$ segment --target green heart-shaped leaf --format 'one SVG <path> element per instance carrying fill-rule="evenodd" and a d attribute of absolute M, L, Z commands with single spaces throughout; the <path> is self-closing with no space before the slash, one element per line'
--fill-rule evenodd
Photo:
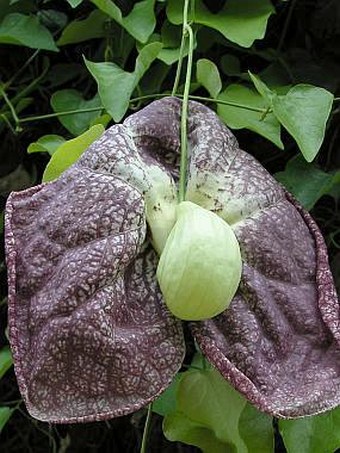
<path fill-rule="evenodd" d="M 233 129 L 240 129 L 245 128 L 253 131 L 273 142 L 278 148 L 283 149 L 283 144 L 280 137 L 280 125 L 278 121 L 272 113 L 268 113 L 263 118 L 263 113 L 231 105 L 226 105 L 218 104 L 218 114 L 227 125 Z M 233 84 L 228 86 L 226 90 L 219 95 L 219 99 L 242 105 L 247 106 L 253 109 L 262 109 L 264 110 L 270 106 L 257 91 L 238 84 Z"/>
<path fill-rule="evenodd" d="M 101 136 L 105 129 L 102 125 L 94 125 L 87 131 L 81 135 L 62 144 L 53 154 L 43 174 L 43 182 L 51 181 L 57 178 L 68 168 L 77 161 L 83 152 L 97 139 Z"/>
<path fill-rule="evenodd" d="M 340 447 L 340 407 L 320 415 L 293 420 L 279 420 L 279 429 L 282 436 L 288 453 L 332 453 Z"/>
<path fill-rule="evenodd" d="M 89 61 L 85 59 L 86 66 L 97 82 L 99 95 L 105 108 L 115 121 L 118 122 L 121 120 L 128 108 L 131 96 L 139 81 L 156 58 L 162 46 L 158 41 L 147 45 L 142 48 L 136 60 L 135 69 L 132 73 L 125 71 L 115 64 L 110 62 L 96 63 Z"/>
<path fill-rule="evenodd" d="M 195 23 L 201 24 L 219 31 L 223 36 L 229 40 L 238 44 L 243 47 L 250 47 L 256 39 L 262 39 L 265 33 L 268 19 L 274 11 L 273 6 L 269 0 L 228 0 L 223 8 L 217 14 L 211 13 L 202 0 L 197 0 L 195 4 L 195 17 L 193 19 Z M 183 20 L 182 16 L 183 8 L 183 0 L 169 0 L 167 11 L 167 15 L 170 21 L 175 24 L 180 24 Z"/>
<path fill-rule="evenodd" d="M 54 93 L 51 98 L 51 103 L 53 110 L 57 113 L 75 110 L 90 109 L 94 107 L 95 111 L 85 112 L 59 116 L 58 118 L 65 128 L 70 131 L 73 135 L 77 136 L 87 130 L 94 119 L 100 116 L 101 112 L 101 101 L 98 95 L 89 100 L 85 100 L 79 91 L 72 89 L 64 89 L 66 90 L 61 90 Z"/>
<path fill-rule="evenodd" d="M 154 8 L 155 0 L 147 0 L 136 2 L 135 3 L 132 10 L 127 16 L 123 16 L 120 9 L 116 6 L 114 2 L 110 0 L 91 0 L 99 9 L 107 14 L 120 25 L 137 40 L 143 43 L 147 42 L 155 27 L 156 23 Z"/>
<path fill-rule="evenodd" d="M 327 120 L 331 111 L 334 96 L 325 89 L 309 85 L 299 84 L 290 89 L 286 95 L 282 96 L 274 96 L 272 102 L 273 112 L 277 118 L 289 133 L 293 136 L 306 160 L 310 162 L 315 158 L 320 148 L 324 138 Z"/>
<path fill-rule="evenodd" d="M 51 34 L 46 27 L 40 24 L 39 20 L 34 16 L 29 16 L 17 13 L 7 14 L 0 25 L 0 43 L 26 46 L 31 48 L 49 50 L 54 51 L 58 51 L 58 49 Z"/>

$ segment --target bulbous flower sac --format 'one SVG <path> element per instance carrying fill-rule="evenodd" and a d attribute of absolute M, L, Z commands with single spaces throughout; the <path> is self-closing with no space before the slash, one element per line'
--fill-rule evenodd
<path fill-rule="evenodd" d="M 236 292 L 240 282 L 242 269 L 242 263 L 239 245 L 232 229 L 227 223 L 215 214 L 191 202 L 185 201 L 177 205 L 177 220 L 169 236 L 161 255 L 157 271 L 158 280 L 167 306 L 174 315 L 184 320 L 201 320 L 211 318 L 221 313 L 228 307 Z"/>

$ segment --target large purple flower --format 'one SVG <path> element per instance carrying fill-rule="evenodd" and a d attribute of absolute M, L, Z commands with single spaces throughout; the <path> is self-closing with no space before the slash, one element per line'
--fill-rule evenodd
<path fill-rule="evenodd" d="M 163 302 L 155 274 L 159 257 L 154 249 L 162 245 L 173 225 L 178 165 L 180 101 L 173 97 L 155 102 L 127 119 L 122 125 L 113 126 L 83 154 L 82 158 L 55 181 L 10 195 L 6 210 L 6 241 L 9 284 L 9 315 L 10 337 L 19 387 L 30 413 L 37 419 L 54 422 L 81 422 L 99 420 L 130 413 L 154 400 L 169 384 L 181 366 L 185 349 L 181 322 L 169 313 Z M 247 398 L 260 409 L 279 417 L 293 417 L 319 413 L 340 404 L 340 354 L 339 305 L 328 264 L 326 247 L 315 223 L 253 157 L 239 149 L 236 139 L 211 110 L 192 101 L 189 106 L 189 154 L 187 199 L 216 213 L 231 225 L 240 243 L 243 263 L 242 279 L 237 293 L 228 309 L 216 318 L 189 324 L 194 337 L 208 360 Z"/>

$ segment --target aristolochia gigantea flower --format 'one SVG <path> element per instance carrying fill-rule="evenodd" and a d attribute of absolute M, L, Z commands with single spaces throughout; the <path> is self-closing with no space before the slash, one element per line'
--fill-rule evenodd
<path fill-rule="evenodd" d="M 176 313 L 176 294 L 166 288 L 167 268 L 174 269 L 174 264 L 161 256 L 167 250 L 181 258 L 196 259 L 195 250 L 184 244 L 177 250 L 167 240 L 180 236 L 176 184 L 178 172 L 180 100 L 168 98 L 156 102 L 111 128 L 83 154 L 79 160 L 56 180 L 10 196 L 6 207 L 6 240 L 9 286 L 9 317 L 10 339 L 20 391 L 32 416 L 49 422 L 81 422 L 105 419 L 133 412 L 156 398 L 168 385 L 181 366 L 185 348 L 181 321 L 166 308 L 156 275 L 160 255 L 159 279 L 169 306 Z M 229 240 L 234 241 L 235 260 L 239 248 L 242 260 L 242 275 L 238 286 L 237 265 L 223 264 L 234 275 L 211 289 L 218 308 L 195 317 L 195 288 L 185 283 L 182 300 L 193 305 L 187 317 L 186 307 L 179 307 L 179 316 L 191 319 L 210 317 L 229 306 L 216 317 L 188 323 L 192 333 L 205 356 L 233 386 L 258 408 L 279 417 L 297 417 L 321 412 L 340 404 L 340 356 L 339 305 L 328 263 L 326 247 L 317 226 L 311 218 L 253 157 L 240 150 L 235 138 L 212 111 L 193 101 L 189 105 L 189 153 L 186 205 L 209 211 L 215 225 L 217 215 L 227 226 L 229 237 L 219 250 L 214 242 L 207 272 L 222 260 Z M 179 241 L 190 240 L 190 226 Z M 195 225 L 194 235 L 204 242 L 204 237 Z M 178 275 L 185 272 L 186 266 L 179 261 Z M 197 279 L 192 261 L 192 278 Z M 226 231 L 219 230 L 222 239 Z"/>

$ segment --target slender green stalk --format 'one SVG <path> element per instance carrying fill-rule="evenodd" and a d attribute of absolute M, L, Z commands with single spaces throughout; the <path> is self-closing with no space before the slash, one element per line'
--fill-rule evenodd
<path fill-rule="evenodd" d="M 183 60 L 184 51 L 186 39 L 183 33 L 182 35 L 180 49 L 179 59 L 178 61 L 177 68 L 176 72 L 175 79 L 171 95 L 174 96 L 176 95 L 178 88 L 181 72 Z"/>
<path fill-rule="evenodd" d="M 20 121 L 16 113 L 15 109 L 13 105 L 9 99 L 6 93 L 2 87 L 0 87 L 0 93 L 2 96 L 5 102 L 9 108 L 16 125 L 19 124 Z"/>
<path fill-rule="evenodd" d="M 173 88 L 172 89 L 171 96 L 175 96 L 177 92 L 178 88 L 179 80 L 181 75 L 183 59 L 185 42 L 185 37 L 186 36 L 182 35 L 181 46 L 179 50 L 179 58 L 177 66 L 176 74 Z"/>
<path fill-rule="evenodd" d="M 15 104 L 21 99 L 31 92 L 39 83 L 45 76 L 50 68 L 47 65 L 45 68 L 39 76 L 35 79 L 21 91 L 18 94 L 12 98 L 11 103 Z"/>
<path fill-rule="evenodd" d="M 206 97 L 193 95 L 189 95 L 190 99 L 202 101 L 206 102 L 210 102 L 225 105 L 232 106 L 260 113 L 264 113 L 268 111 L 264 108 L 260 108 L 249 106 L 235 102 L 231 101 L 225 101 L 225 100 Z M 183 97 L 179 95 L 178 95 L 178 97 Z"/>
<path fill-rule="evenodd" d="M 196 10 L 195 0 L 191 0 L 191 22 L 195 24 Z"/>
<path fill-rule="evenodd" d="M 12 85 L 18 76 L 21 75 L 30 64 L 37 56 L 41 50 L 39 49 L 33 53 L 19 69 L 6 84 L 5 84 L 7 88 Z"/>
<path fill-rule="evenodd" d="M 189 49 L 185 84 L 182 104 L 181 121 L 181 150 L 180 167 L 179 190 L 179 202 L 184 201 L 185 197 L 186 188 L 187 170 L 187 154 L 188 146 L 187 133 L 188 111 L 189 96 L 190 88 L 191 76 L 193 60 L 193 48 L 194 38 L 192 28 L 186 22 L 184 30 L 187 34 L 189 38 Z"/>
<path fill-rule="evenodd" d="M 141 446 L 140 451 L 140 453 L 146 453 L 148 439 L 150 428 L 151 419 L 152 415 L 152 403 L 150 403 L 148 407 L 148 409 L 145 423 L 144 428 Z"/>
<path fill-rule="evenodd" d="M 175 78 L 171 96 L 175 96 L 177 92 L 181 73 L 183 62 L 185 45 L 186 41 L 186 32 L 185 28 L 187 23 L 188 23 L 188 12 L 190 0 L 185 0 L 183 11 L 183 25 L 181 41 L 179 57 Z"/>
<path fill-rule="evenodd" d="M 42 115 L 28 117 L 20 119 L 19 118 L 19 123 L 23 123 L 41 120 L 53 118 L 61 116 L 65 116 L 75 114 L 99 111 L 103 110 L 103 109 L 102 105 L 101 107 L 95 107 L 80 109 L 61 112 Z"/>
<path fill-rule="evenodd" d="M 6 114 L 0 114 L 0 119 L 1 117 L 13 134 L 17 133 L 16 132 L 11 123 L 7 117 Z"/>
<path fill-rule="evenodd" d="M 28 117 L 19 119 L 19 123 L 33 122 L 34 121 L 43 120 L 57 117 L 90 112 L 99 111 L 104 109 L 103 105 L 99 107 L 95 107 L 73 110 L 65 111 L 61 112 L 42 115 Z M 263 108 L 258 108 L 250 106 L 231 101 L 226 101 L 221 99 L 217 99 L 201 96 L 189 95 L 189 99 L 220 104 L 225 105 L 236 107 L 260 113 L 264 113 L 268 110 Z M 137 101 L 159 98 L 169 96 L 169 93 L 160 93 L 156 94 L 144 95 L 130 99 L 130 103 L 139 102 Z M 178 95 L 176 96 L 183 99 L 183 95 Z"/>
<path fill-rule="evenodd" d="M 61 116 L 65 116 L 75 114 L 85 113 L 99 111 L 103 110 L 105 106 L 98 106 L 100 107 L 95 107 L 80 109 L 65 111 L 61 112 L 42 115 L 26 117 L 26 118 L 19 119 L 19 122 L 22 123 L 53 118 Z M 159 97 L 164 97 L 170 94 L 151 94 L 149 95 L 145 95 L 130 99 L 130 104 L 141 100 L 153 99 Z"/>
<path fill-rule="evenodd" d="M 40 51 L 39 49 L 35 51 L 29 58 L 19 69 L 12 77 L 11 79 L 3 84 L 3 89 L 5 90 L 9 88 L 13 83 L 18 76 L 26 69 L 29 64 L 33 61 Z"/>

